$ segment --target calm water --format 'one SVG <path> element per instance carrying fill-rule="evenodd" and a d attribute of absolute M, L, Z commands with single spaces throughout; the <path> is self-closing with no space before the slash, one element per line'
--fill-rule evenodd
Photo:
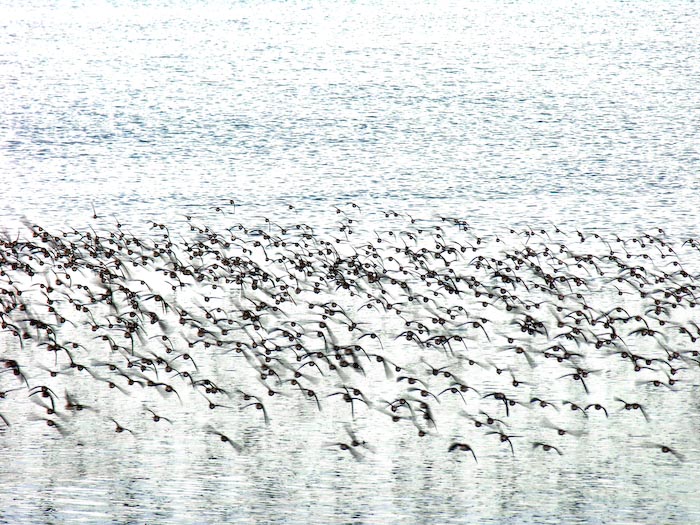
<path fill-rule="evenodd" d="M 337 226 L 334 206 L 354 202 L 362 208 L 361 232 L 381 226 L 388 208 L 417 217 L 460 216 L 487 234 L 525 225 L 628 233 L 661 225 L 673 238 L 696 237 L 700 202 L 700 148 L 698 144 L 700 65 L 698 4 L 691 2 L 365 2 L 288 3 L 256 2 L 80 3 L 27 2 L 21 7 L 0 0 L 0 224 L 13 232 L 24 219 L 57 229 L 103 225 L 116 217 L 134 232 L 148 231 L 148 219 L 184 227 L 184 213 L 221 229 L 238 222 L 261 225 L 263 215 L 281 223 L 302 221 L 327 231 Z M 0 523 L 274 522 L 279 523 L 688 523 L 699 522 L 698 372 L 669 397 L 650 394 L 642 399 L 653 415 L 649 424 L 620 415 L 586 425 L 586 434 L 569 442 L 561 458 L 515 441 L 516 455 L 489 439 L 474 442 L 480 461 L 446 452 L 450 440 L 462 434 L 465 419 L 442 420 L 439 439 L 423 440 L 365 412 L 358 415 L 359 433 L 376 447 L 362 462 L 324 446 L 342 434 L 346 410 L 325 410 L 321 418 L 307 402 L 283 401 L 272 410 L 269 428 L 246 410 L 216 421 L 248 445 L 245 455 L 202 435 L 203 417 L 194 403 L 184 403 L 174 427 L 139 424 L 140 398 L 125 404 L 94 398 L 134 425 L 135 436 L 115 434 L 102 415 L 84 415 L 66 440 L 27 417 L 37 408 L 11 398 L 0 405 L 14 425 L 0 432 Z M 685 463 L 641 447 L 647 441 L 672 443 L 684 452 Z M 590 385 L 606 399 L 635 386 L 598 379 Z M 514 426 L 535 434 L 542 423 L 525 416 Z M 236 210 L 214 210 L 229 199 L 236 201 Z M 0 357 L 15 349 L 4 339 Z M 562 387 L 559 400 L 572 393 Z"/>

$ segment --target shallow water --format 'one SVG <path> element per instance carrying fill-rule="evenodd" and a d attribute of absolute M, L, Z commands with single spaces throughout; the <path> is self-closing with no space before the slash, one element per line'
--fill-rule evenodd
<path fill-rule="evenodd" d="M 488 238 L 525 226 L 601 232 L 607 238 L 661 227 L 676 241 L 697 236 L 700 155 L 694 133 L 700 118 L 695 87 L 700 81 L 697 5 L 691 2 L 507 2 L 496 7 L 475 2 L 339 2 L 309 7 L 291 2 L 177 2 L 56 5 L 34 1 L 24 8 L 0 1 L 0 186 L 0 224 L 14 234 L 26 219 L 53 230 L 115 227 L 115 215 L 132 233 L 145 234 L 155 220 L 186 236 L 185 213 L 218 230 L 237 224 L 268 227 L 263 216 L 281 224 L 307 223 L 324 233 L 338 232 L 336 205 L 359 218 L 357 237 L 374 243 L 373 229 L 406 228 L 406 216 L 397 221 L 381 212 L 392 209 L 434 225 L 439 215 L 461 217 Z M 376 448 L 360 461 L 326 445 L 342 438 L 348 417 L 345 405 L 325 401 L 322 415 L 305 399 L 283 399 L 271 406 L 269 427 L 248 410 L 209 414 L 194 393 L 180 406 L 156 395 L 147 400 L 174 412 L 178 425 L 155 424 L 143 416 L 141 395 L 124 401 L 84 385 L 76 391 L 101 412 L 67 416 L 67 439 L 30 418 L 37 406 L 11 394 L 0 405 L 13 426 L 0 430 L 0 523 L 212 522 L 341 523 L 691 523 L 700 521 L 695 465 L 699 461 L 697 372 L 686 375 L 675 393 L 635 389 L 634 381 L 603 360 L 611 375 L 591 378 L 590 391 L 616 408 L 613 398 L 632 391 L 651 414 L 650 422 L 617 408 L 608 420 L 592 417 L 584 423 L 562 410 L 559 424 L 583 427 L 587 432 L 562 443 L 563 456 L 530 447 L 533 439 L 553 439 L 532 411 L 514 411 L 512 426 L 528 437 L 514 440 L 515 456 L 493 436 L 478 435 L 469 419 L 442 417 L 435 438 L 425 439 L 369 410 L 357 410 L 356 431 Z M 211 419 L 247 445 L 243 455 L 201 430 Z M 480 460 L 446 451 L 450 441 L 469 438 Z M 684 463 L 643 445 L 667 441 L 684 453 Z M 558 401 L 580 394 L 578 385 L 563 382 L 551 393 Z M 457 399 L 441 402 L 445 414 L 462 409 Z M 0 357 L 19 351 L 8 335 Z M 109 415 L 134 430 L 116 434 Z M 211 370 L 223 381 L 234 381 L 214 363 Z M 498 379 L 485 375 L 473 379 L 488 386 Z M 684 260 L 698 272 L 691 250 Z M 540 367 L 531 380 L 548 376 Z"/>

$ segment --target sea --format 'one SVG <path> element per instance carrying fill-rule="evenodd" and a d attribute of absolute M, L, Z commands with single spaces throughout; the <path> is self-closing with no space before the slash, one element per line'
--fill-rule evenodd
<path fill-rule="evenodd" d="M 0 0 L 0 236 L 5 239 L 29 238 L 36 225 L 55 234 L 123 232 L 149 239 L 167 229 L 177 243 L 190 241 L 193 223 L 202 232 L 250 231 L 253 240 L 301 225 L 316 238 L 345 237 L 351 220 L 354 250 L 420 226 L 460 242 L 506 242 L 521 250 L 530 236 L 556 245 L 578 243 L 661 234 L 697 273 L 700 253 L 683 242 L 700 237 L 700 9 L 696 1 L 550 0 L 475 1 L 439 0 L 276 1 L 260 0 L 78 1 Z M 70 372 L 54 384 L 41 366 L 51 366 L 42 347 L 21 347 L 7 331 L 0 333 L 0 390 L 16 389 L 0 401 L 0 500 L 0 524 L 221 523 L 424 524 L 681 524 L 700 523 L 700 372 L 688 362 L 675 389 L 641 387 L 619 357 L 593 360 L 587 389 L 608 408 L 609 418 L 589 410 L 584 417 L 561 403 L 584 394 L 576 381 L 554 379 L 549 393 L 558 405 L 548 413 L 527 402 L 541 391 L 548 364 L 509 370 L 525 377 L 524 401 L 491 436 L 473 426 L 482 408 L 505 417 L 501 403 L 475 395 L 435 399 L 441 416 L 422 438 L 409 420 L 392 423 L 390 394 L 407 383 L 382 374 L 361 380 L 377 390 L 373 403 L 355 402 L 352 416 L 336 394 L 343 386 L 323 376 L 329 394 L 317 404 L 290 394 L 265 400 L 270 422 L 233 396 L 210 414 L 199 390 L 180 387 L 181 400 L 142 386 L 119 398 Z M 435 356 L 396 336 L 386 311 L 371 316 L 367 309 L 359 315 L 365 329 L 382 336 L 392 357 L 428 383 L 431 358 L 461 370 L 452 355 Z M 43 424 L 41 395 L 27 396 L 27 388 L 42 384 L 79 392 L 91 409 L 62 416 L 63 434 Z M 268 389 L 229 354 L 199 364 L 226 385 Z M 495 360 L 472 372 L 482 395 L 496 388 L 500 379 L 490 372 L 504 358 L 478 333 L 468 351 Z M 663 344 L 687 353 L 700 346 L 669 328 Z M 95 345 L 86 324 L 65 333 L 86 346 Z M 13 377 L 10 359 L 26 363 L 27 387 Z M 649 418 L 625 406 L 630 396 L 646 409 Z M 450 444 L 466 440 L 475 451 L 449 451 Z M 239 450 L 208 430 L 215 427 L 243 448 Z M 150 422 L 149 407 L 173 421 Z M 155 286 L 163 280 L 153 272 L 139 278 Z M 589 248 L 600 256 L 609 250 L 601 241 Z M 356 433 L 360 446 L 341 448 Z M 632 240 L 625 250 L 641 252 Z M 690 309 L 686 321 L 700 322 Z"/>

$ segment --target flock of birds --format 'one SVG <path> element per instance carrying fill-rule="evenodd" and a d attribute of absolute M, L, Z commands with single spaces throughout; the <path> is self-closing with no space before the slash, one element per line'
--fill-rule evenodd
<path fill-rule="evenodd" d="M 338 224 L 323 234 L 303 223 L 281 225 L 266 218 L 257 229 L 236 224 L 219 232 L 186 215 L 183 234 L 172 233 L 168 225 L 152 222 L 149 234 L 136 237 L 117 221 L 105 228 L 51 232 L 27 222 L 25 232 L 5 232 L 0 241 L 0 434 L 8 434 L 20 412 L 37 423 L 34 428 L 66 438 L 80 432 L 80 418 L 86 414 L 117 433 L 139 435 L 133 421 L 178 426 L 178 406 L 196 402 L 207 420 L 201 432 L 244 454 L 247 442 L 224 427 L 227 416 L 243 412 L 255 424 L 270 425 L 276 403 L 302 403 L 306 412 L 328 413 L 345 424 L 343 435 L 325 445 L 360 461 L 374 451 L 372 443 L 360 437 L 355 421 L 371 415 L 412 430 L 419 439 L 444 439 L 446 450 L 478 462 L 480 440 L 493 440 L 509 455 L 522 446 L 561 456 L 566 451 L 566 440 L 578 437 L 593 418 L 624 418 L 641 426 L 654 417 L 644 399 L 670 395 L 697 378 L 700 367 L 700 327 L 693 319 L 700 298 L 694 264 L 700 241 L 671 242 L 661 228 L 629 239 L 583 232 L 565 233 L 556 226 L 480 236 L 463 220 L 447 216 L 424 222 L 387 210 L 384 217 L 403 226 L 362 233 L 362 211 L 349 203 L 333 210 Z M 684 454 L 666 442 L 644 444 L 683 462 Z M 630 386 L 622 393 L 600 392 L 595 383 L 613 381 Z M 546 432 L 528 436 L 521 422 L 538 418 Z M 122 411 L 115 411 L 113 396 L 130 401 Z M 215 209 L 233 217 L 232 201 Z"/>

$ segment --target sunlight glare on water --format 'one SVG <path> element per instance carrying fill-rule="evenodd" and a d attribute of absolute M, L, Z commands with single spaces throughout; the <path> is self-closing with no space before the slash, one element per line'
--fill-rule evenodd
<path fill-rule="evenodd" d="M 37 225 L 84 244 L 74 281 L 102 290 L 107 286 L 85 262 L 94 260 L 85 234 L 109 238 L 110 232 L 163 243 L 166 230 L 183 261 L 213 231 L 241 236 L 230 251 L 303 289 L 275 315 L 259 305 L 273 301 L 249 282 L 216 288 L 209 281 L 169 293 L 169 274 L 154 264 L 114 281 L 137 290 L 142 303 L 151 306 L 157 292 L 202 322 L 216 304 L 230 314 L 258 304 L 268 331 L 279 338 L 285 316 L 302 324 L 319 321 L 309 302 L 337 301 L 364 331 L 378 333 L 381 342 L 344 333 L 337 344 L 362 344 L 367 374 L 349 373 L 345 381 L 319 366 L 304 366 L 304 380 L 320 394 L 316 402 L 290 382 L 269 400 L 250 364 L 263 357 L 204 347 L 191 318 L 180 331 L 177 314 L 164 310 L 162 319 L 178 346 L 177 371 L 191 371 L 231 390 L 222 407 L 206 408 L 213 396 L 193 380 L 158 368 L 148 372 L 129 372 L 124 357 L 90 331 L 92 323 L 106 323 L 110 310 L 104 303 L 92 306 L 89 315 L 67 299 L 88 303 L 87 293 L 65 285 L 56 301 L 75 325 L 58 330 L 64 345 L 67 340 L 84 345 L 74 349 L 88 371 L 76 370 L 47 351 L 35 325 L 21 344 L 9 327 L 0 332 L 0 523 L 678 523 L 700 522 L 695 465 L 700 460 L 697 365 L 692 336 L 677 330 L 697 321 L 684 289 L 681 309 L 667 304 L 662 287 L 691 285 L 700 270 L 696 239 L 700 205 L 698 6 L 693 2 L 0 2 L 0 223 L 2 240 L 36 242 L 27 226 Z M 588 348 L 579 364 L 591 370 L 585 393 L 577 380 L 559 377 L 576 370 L 539 353 L 557 332 L 555 307 L 544 308 L 548 336 L 537 333 L 530 348 L 538 367 L 505 348 L 517 314 L 465 297 L 445 294 L 445 284 L 430 289 L 419 275 L 432 269 L 474 272 L 473 256 L 501 257 L 530 246 L 543 251 L 531 260 L 567 275 L 578 274 L 587 284 L 579 287 L 597 316 L 619 305 L 646 317 L 618 328 L 637 354 L 659 358 L 636 374 L 620 346 L 592 350 L 590 344 L 568 342 L 570 352 Z M 427 297 L 436 288 L 443 299 L 409 304 L 407 290 L 393 287 L 383 301 L 395 302 L 394 312 L 365 295 L 377 292 L 375 275 L 357 279 L 358 297 L 342 289 L 321 258 L 268 243 L 267 235 L 301 242 L 329 242 L 348 260 L 358 253 Z M 622 262 L 640 265 L 639 275 L 623 270 L 626 279 L 680 271 L 662 245 L 628 240 L 644 231 L 672 245 L 688 274 L 649 283 L 647 290 L 666 301 L 662 314 L 654 303 L 626 295 L 621 300 L 613 287 L 629 292 L 628 284 L 595 277 L 595 265 L 613 248 Z M 415 426 L 409 419 L 393 423 L 390 399 L 418 394 L 401 373 L 430 383 L 432 393 L 450 385 L 445 376 L 433 375 L 425 362 L 467 377 L 479 392 L 446 393 L 433 400 L 436 426 Z M 452 331 L 470 338 L 463 348 L 453 340 L 455 356 L 399 335 L 408 329 L 403 320 L 429 324 L 430 318 L 460 303 L 470 323 Z M 4 246 L 1 305 L 25 285 L 29 313 L 5 312 L 6 322 L 27 323 L 50 294 L 39 286 L 45 278 L 11 266 L 17 246 Z M 465 253 L 449 267 L 436 256 L 408 276 L 400 274 L 389 258 L 393 247 L 437 250 L 442 242 L 463 243 Z M 139 354 L 156 358 L 167 346 L 157 338 L 164 326 L 145 323 L 144 341 L 135 338 Z M 512 435 L 513 454 L 508 443 L 474 426 L 482 411 L 508 419 L 499 429 Z M 49 384 L 57 394 L 57 421 L 64 436 L 46 423 L 48 398 L 28 388 Z M 339 393 L 343 382 L 372 394 L 371 404 L 355 400 L 352 414 Z M 608 419 L 593 407 L 583 416 L 562 401 L 601 403 L 611 412 Z M 293 260 L 314 260 L 316 274 L 291 278 Z M 270 425 L 235 389 L 263 397 Z M 502 402 L 483 396 L 501 389 L 519 400 L 506 416 Z M 673 322 L 657 326 L 658 334 L 627 335 L 666 314 Z M 687 368 L 672 376 L 665 361 L 674 348 Z M 452 442 L 468 440 L 476 455 L 447 451 Z M 344 451 L 349 425 L 364 444 Z M 568 323 L 583 316 L 574 312 L 583 306 L 568 295 Z M 389 378 L 380 354 L 405 368 Z M 526 286 L 540 278 L 530 266 L 519 269 Z M 558 408 L 532 406 L 531 398 L 550 396 Z M 64 409 L 66 390 L 87 407 Z M 211 252 L 188 259 L 212 269 Z M 569 259 L 557 262 L 559 242 L 570 247 Z M 519 291 L 535 303 L 544 297 L 533 288 Z M 650 421 L 619 398 L 641 403 Z M 328 276 L 319 299 L 312 278 Z M 485 333 L 471 324 L 483 307 Z M 15 360 L 27 374 L 26 384 L 15 376 Z M 228 435 L 236 444 L 222 442 L 210 427 Z M 253 329 L 240 329 L 233 338 L 252 337 Z M 496 284 L 497 273 L 473 273 Z M 295 360 L 289 348 L 280 373 Z M 602 321 L 587 336 L 603 337 Z M 162 385 L 177 384 L 177 398 Z M 378 248 L 381 264 L 366 246 Z M 524 382 L 513 387 L 510 372 Z M 673 444 L 673 454 L 656 445 Z M 597 258 L 574 258 L 589 251 Z"/>

